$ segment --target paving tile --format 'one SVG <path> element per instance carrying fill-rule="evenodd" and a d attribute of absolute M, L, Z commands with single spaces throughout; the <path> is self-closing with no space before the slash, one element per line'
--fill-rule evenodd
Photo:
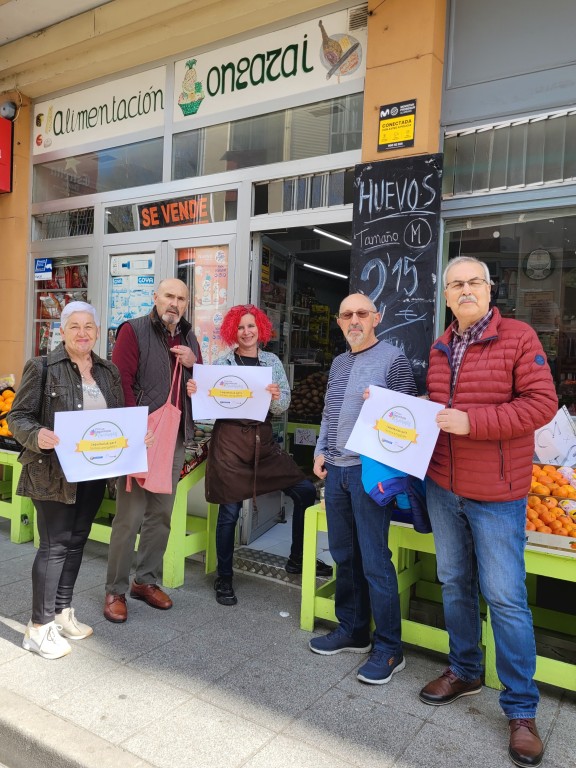
<path fill-rule="evenodd" d="M 28 654 L 22 647 L 22 633 L 5 624 L 4 621 L 0 621 L 0 667 L 15 659 Z"/>
<path fill-rule="evenodd" d="M 32 564 L 35 558 L 35 553 L 24 553 L 17 557 L 13 557 L 2 561 L 0 552 L 0 586 L 5 586 L 20 581 L 27 581 L 30 585 L 31 579 Z"/>
<path fill-rule="evenodd" d="M 0 586 L 0 615 L 7 616 L 11 616 L 31 610 L 32 590 L 31 578 L 28 579 L 23 579 L 7 585 Z"/>
<path fill-rule="evenodd" d="M 272 732 L 247 720 L 229 713 L 198 699 L 192 699 L 165 717 L 156 719 L 152 728 L 145 725 L 142 730 L 122 743 L 124 748 L 160 768 L 241 768 L 249 758 L 270 741 L 273 736 Z"/>
<path fill-rule="evenodd" d="M 350 768 L 350 763 L 338 759 L 309 745 L 284 736 L 280 735 L 259 750 L 257 754 L 246 762 L 242 768 L 286 768 L 288 762 L 298 768 Z"/>
<path fill-rule="evenodd" d="M 217 635 L 200 637 L 192 633 L 185 633 L 168 643 L 140 656 L 128 664 L 131 669 L 145 672 L 156 679 L 160 679 L 165 683 L 182 689 L 190 694 L 195 694 L 209 686 L 249 658 L 236 651 L 231 653 L 229 643 L 223 642 Z"/>
<path fill-rule="evenodd" d="M 551 765 L 556 765 L 562 768 L 574 768 L 576 764 L 576 696 L 573 694 L 564 696 L 552 727 L 549 731 L 545 740 L 546 748 L 545 758 L 547 767 Z M 538 720 L 540 734 L 544 736 L 543 732 L 540 728 L 540 714 Z"/>
<path fill-rule="evenodd" d="M 333 688 L 319 699 L 284 731 L 284 735 L 332 755 L 338 759 L 363 768 L 385 768 L 403 765 L 399 760 L 407 744 L 413 741 L 424 725 L 421 719 L 397 710 L 392 706 L 384 706 Z"/>
<path fill-rule="evenodd" d="M 456 731 L 427 722 L 418 733 L 406 744 L 398 766 L 414 768 L 455 768 L 484 766 L 491 768 L 510 768 L 511 763 L 507 753 L 508 743 L 506 731 L 502 731 L 502 736 L 498 743 L 491 739 L 485 739 L 487 731 L 483 729 L 477 732 L 470 732 L 464 737 Z"/>
<path fill-rule="evenodd" d="M 0 665 L 0 687 L 4 687 L 43 707 L 59 699 L 105 673 L 110 675 L 119 668 L 115 663 L 82 648 L 79 643 L 87 645 L 91 640 L 84 640 L 73 646 L 72 653 L 60 659 L 54 660 L 46 660 L 31 652 L 26 652 L 13 660 Z"/>
<path fill-rule="evenodd" d="M 150 722 L 151 710 L 151 692 L 153 688 L 153 707 L 154 719 L 166 716 L 190 698 L 185 692 L 135 670 L 124 668 L 113 668 L 110 673 L 93 679 L 84 685 L 49 704 L 47 708 L 55 714 L 65 718 L 114 744 L 118 744 L 138 732 Z"/>
<path fill-rule="evenodd" d="M 129 614 L 127 623 L 121 624 L 115 624 L 105 620 L 99 623 L 93 636 L 83 642 L 90 643 L 90 650 L 119 663 L 126 663 L 178 637 L 181 633 L 177 630 L 163 623 L 158 614 L 164 615 L 166 612 L 151 608 L 141 601 L 128 600 Z"/>
<path fill-rule="evenodd" d="M 324 674 L 301 674 L 296 669 L 292 672 L 276 665 L 264 662 L 260 659 L 252 659 L 237 666 L 234 670 L 200 693 L 198 697 L 228 711 L 242 716 L 271 730 L 280 731 L 316 701 L 330 686 Z"/>

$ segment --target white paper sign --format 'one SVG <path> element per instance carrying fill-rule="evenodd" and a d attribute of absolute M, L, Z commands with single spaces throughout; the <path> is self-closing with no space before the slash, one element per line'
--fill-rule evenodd
<path fill-rule="evenodd" d="M 547 464 L 574 466 L 576 462 L 576 432 L 573 421 L 565 405 L 557 413 L 550 423 L 535 431 L 535 452 L 540 462 Z"/>
<path fill-rule="evenodd" d="M 272 383 L 272 371 L 271 367 L 247 366 L 194 365 L 193 377 L 197 384 L 198 390 L 192 397 L 192 406 L 195 419 L 249 419 L 257 421 L 265 421 L 271 402 L 271 394 L 265 388 Z"/>
<path fill-rule="evenodd" d="M 440 404 L 387 389 L 371 385 L 369 397 L 364 403 L 346 446 L 348 450 L 354 451 L 422 479 L 424 479 L 439 432 L 435 419 L 436 414 L 446 406 Z"/>
<path fill-rule="evenodd" d="M 317 432 L 315 429 L 305 428 L 295 428 L 295 434 L 294 443 L 297 445 L 312 446 L 316 446 L 317 440 Z"/>
<path fill-rule="evenodd" d="M 111 409 L 55 412 L 54 431 L 61 441 L 55 450 L 68 482 L 74 482 L 120 476 L 131 473 L 144 472 L 148 470 L 147 455 L 144 438 L 147 431 L 148 407 L 128 407 Z"/>

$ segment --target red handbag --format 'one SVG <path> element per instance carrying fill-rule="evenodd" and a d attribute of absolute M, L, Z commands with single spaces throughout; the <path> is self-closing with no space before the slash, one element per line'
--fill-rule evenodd
<path fill-rule="evenodd" d="M 131 492 L 131 483 L 133 478 L 143 488 L 153 493 L 169 494 L 173 493 L 172 484 L 172 470 L 175 448 L 181 417 L 180 401 L 181 387 L 181 363 L 177 362 L 172 379 L 171 388 L 166 403 L 150 415 L 148 419 L 148 431 L 153 432 L 155 438 L 153 443 L 147 451 L 148 471 L 126 476 L 126 491 Z M 175 406 L 171 401 L 176 390 Z"/>

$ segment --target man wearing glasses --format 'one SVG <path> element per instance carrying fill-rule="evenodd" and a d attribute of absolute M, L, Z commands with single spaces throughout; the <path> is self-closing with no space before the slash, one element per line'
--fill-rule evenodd
<path fill-rule="evenodd" d="M 436 417 L 440 432 L 426 478 L 427 503 L 435 541 L 438 577 L 442 585 L 445 621 L 450 640 L 449 665 L 442 675 L 421 689 L 420 700 L 437 707 L 481 691 L 482 658 L 479 589 L 489 607 L 496 648 L 496 669 L 504 687 L 499 702 L 509 722 L 509 757 L 518 766 L 540 766 L 544 747 L 534 723 L 539 696 L 534 680 L 536 653 L 532 618 L 527 602 L 524 555 L 526 495 L 530 489 L 535 430 L 549 422 L 557 411 L 557 398 L 545 353 L 533 329 L 523 322 L 502 317 L 496 307 L 490 309 L 490 275 L 486 264 L 471 257 L 459 257 L 450 261 L 444 273 L 445 300 L 456 319 L 432 346 L 427 384 L 430 399 L 445 406 Z"/>
<path fill-rule="evenodd" d="M 372 614 L 375 624 L 372 655 L 357 672 L 359 681 L 371 684 L 385 684 L 405 666 L 401 642 L 401 622 L 397 578 L 388 544 L 388 533 L 392 511 L 390 506 L 381 507 L 365 492 L 362 484 L 360 456 L 345 447 L 363 404 L 363 394 L 370 384 L 413 395 L 417 392 L 410 364 L 402 351 L 375 336 L 381 315 L 365 295 L 353 294 L 342 301 L 337 321 L 351 350 L 334 358 L 330 371 L 319 437 L 315 451 L 314 473 L 325 482 L 325 496 L 330 552 L 337 566 L 335 597 L 335 610 L 339 625 L 327 635 L 313 638 L 308 645 L 315 654 L 330 655 L 345 652 L 365 654 L 371 651 L 370 620 Z"/>

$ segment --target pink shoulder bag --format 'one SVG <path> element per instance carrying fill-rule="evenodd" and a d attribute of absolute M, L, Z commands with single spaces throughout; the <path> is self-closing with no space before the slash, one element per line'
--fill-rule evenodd
<path fill-rule="evenodd" d="M 148 466 L 148 471 L 126 476 L 126 491 L 131 492 L 131 482 L 134 478 L 141 487 L 153 493 L 172 494 L 172 470 L 175 448 L 181 417 L 180 401 L 181 387 L 181 365 L 179 361 L 175 367 L 170 390 L 166 403 L 148 416 L 148 431 L 153 432 L 155 439 L 147 452 Z M 175 391 L 176 393 L 175 405 L 171 402 Z"/>

